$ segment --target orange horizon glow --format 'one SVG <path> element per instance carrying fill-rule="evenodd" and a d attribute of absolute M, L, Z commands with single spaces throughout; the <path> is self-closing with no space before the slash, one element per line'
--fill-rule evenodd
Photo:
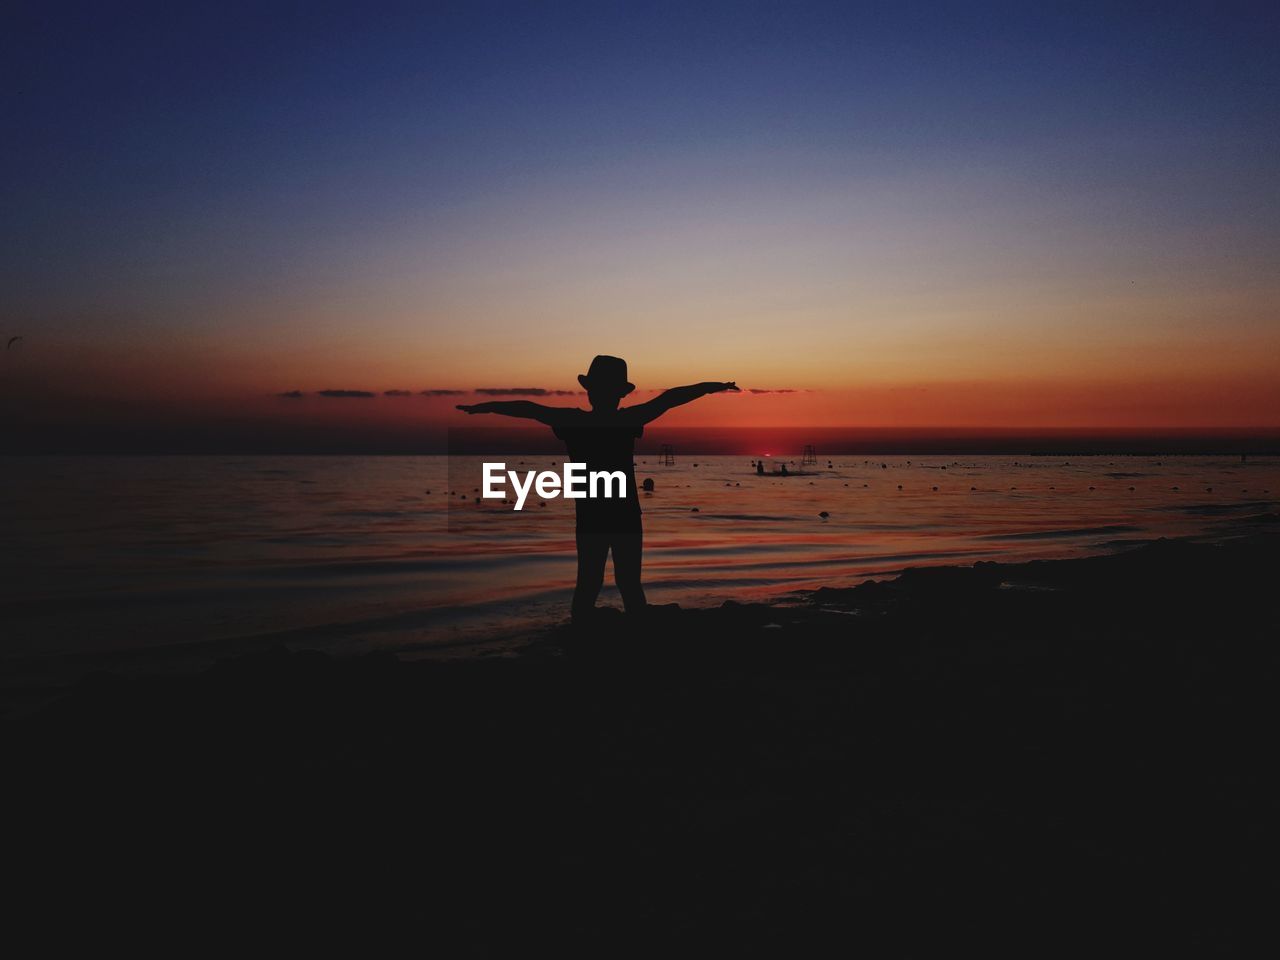
<path fill-rule="evenodd" d="M 558 318 L 552 329 L 531 333 L 520 319 L 486 321 L 461 313 L 456 321 L 419 322 L 406 315 L 342 330 L 313 319 L 310 331 L 282 321 L 251 331 L 231 322 L 176 334 L 140 321 L 116 324 L 109 336 L 70 322 L 28 335 L 21 348 L 4 356 L 0 395 L 11 417 L 56 431 L 63 425 L 118 421 L 231 421 L 346 431 L 457 426 L 470 420 L 452 407 L 478 399 L 475 388 L 533 387 L 566 394 L 530 398 L 553 405 L 586 405 L 575 378 L 596 351 L 625 356 L 638 391 L 632 402 L 665 387 L 711 379 L 735 379 L 745 392 L 711 396 L 672 411 L 660 422 L 669 427 L 781 427 L 792 426 L 982 428 L 1271 428 L 1280 426 L 1280 326 L 1269 322 L 1272 302 L 1256 287 L 1227 294 L 1188 293 L 1183 303 L 1168 295 L 1110 302 L 1102 319 L 1070 321 L 1071 307 L 1017 299 L 980 321 L 978 303 L 1014 296 L 1012 292 L 970 294 L 964 314 L 931 319 L 900 304 L 892 322 L 869 319 L 870 311 L 836 300 L 796 321 L 780 307 L 748 320 L 711 310 L 699 318 L 661 319 L 661 290 L 648 301 L 660 319 L 611 324 L 582 318 L 608 313 L 606 304 Z M 372 399 L 319 397 L 324 389 L 373 391 Z M 1236 317 L 1230 326 L 1198 321 L 1199 312 Z M 422 390 L 460 391 L 459 396 L 421 396 Z M 300 400 L 279 396 L 301 390 Z M 383 396 L 390 389 L 410 396 Z"/>
<path fill-rule="evenodd" d="M 1076 429 L 1155 429 L 1280 428 L 1280 380 L 1255 375 L 1221 380 L 1214 379 L 1123 382 L 1092 380 L 1030 380 L 926 382 L 821 388 L 782 388 L 796 392 L 739 393 L 709 396 L 669 412 L 657 423 L 670 428 L 775 428 L 813 426 L 853 428 Z M 489 396 L 461 388 L 452 396 L 386 396 L 378 389 L 372 397 L 327 397 L 314 388 L 295 398 L 265 393 L 229 396 L 213 389 L 201 390 L 169 384 L 150 388 L 136 381 L 129 390 L 83 389 L 62 397 L 45 397 L 39 408 L 31 404 L 25 419 L 34 424 L 84 423 L 138 417 L 159 423 L 226 419 L 349 430 L 378 428 L 514 426 L 519 422 L 495 415 L 470 416 L 456 410 L 454 405 L 492 399 L 526 399 L 551 406 L 588 407 L 585 395 Z M 640 402 L 659 391 L 655 388 L 638 390 L 630 402 Z"/>

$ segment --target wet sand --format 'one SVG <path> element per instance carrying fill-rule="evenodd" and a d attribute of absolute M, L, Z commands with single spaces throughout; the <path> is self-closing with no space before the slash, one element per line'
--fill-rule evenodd
<path fill-rule="evenodd" d="M 194 677 L 91 676 L 53 703 L 3 718 L 6 818 L 19 842 L 8 859 L 26 898 L 107 932 L 120 923 L 141 938 L 178 924 L 185 943 L 233 937 L 263 921 L 293 943 L 354 932 L 362 946 L 407 929 L 417 949 L 461 956 L 550 950 L 563 955 L 792 954 L 830 943 L 832 953 L 919 957 L 963 948 L 1033 956 L 1166 950 L 1213 956 L 1240 953 L 1268 916 L 1277 794 L 1273 783 L 1280 535 L 1257 532 L 1220 545 L 1162 540 L 1113 557 L 911 570 L 896 579 L 816 592 L 796 605 L 657 610 L 638 627 L 609 610 L 584 635 L 557 628 L 510 657 L 451 662 L 404 662 L 386 654 L 347 659 L 281 650 L 228 660 Z"/>

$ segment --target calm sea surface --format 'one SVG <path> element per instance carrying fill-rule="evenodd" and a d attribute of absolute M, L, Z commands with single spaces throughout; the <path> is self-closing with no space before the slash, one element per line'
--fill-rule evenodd
<path fill-rule="evenodd" d="M 436 457 L 4 458 L 1 490 L 4 504 L 1 655 L 81 654 L 141 648 L 203 651 L 284 641 L 335 650 L 467 651 L 481 639 L 519 635 L 565 618 L 574 572 L 572 504 L 531 498 L 521 514 L 498 501 L 474 502 L 480 462 Z M 1229 537 L 1250 519 L 1276 511 L 1280 492 L 1280 461 L 1204 457 L 908 458 L 823 458 L 811 475 L 758 478 L 746 457 L 680 457 L 675 467 L 640 460 L 637 476 L 654 478 L 657 490 L 645 499 L 645 579 L 651 601 L 691 605 L 767 597 L 899 571 L 906 566 L 1100 553 L 1159 536 Z M 527 458 L 507 458 L 514 469 L 551 469 L 549 460 Z M 618 603 L 610 582 L 601 602 Z"/>

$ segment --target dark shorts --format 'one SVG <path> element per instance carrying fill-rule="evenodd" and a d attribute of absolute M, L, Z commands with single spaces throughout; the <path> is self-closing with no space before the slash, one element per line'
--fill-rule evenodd
<path fill-rule="evenodd" d="M 634 534 L 642 532 L 642 515 L 638 508 L 633 510 L 591 511 L 578 509 L 576 521 L 576 530 L 580 533 L 605 533 Z"/>

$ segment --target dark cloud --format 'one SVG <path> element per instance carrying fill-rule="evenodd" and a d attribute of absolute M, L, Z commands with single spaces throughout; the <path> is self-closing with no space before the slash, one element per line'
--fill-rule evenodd
<path fill-rule="evenodd" d="M 495 388 L 489 387 L 470 390 L 454 389 L 426 389 L 417 391 L 417 395 L 429 397 L 441 397 L 464 396 L 472 393 L 487 396 L 518 396 L 541 397 L 585 395 L 585 391 L 559 390 L 531 387 L 517 387 Z M 326 389 L 315 392 L 317 396 L 336 398 L 373 398 L 379 395 L 375 391 L 341 389 Z M 400 398 L 415 396 L 415 391 L 400 389 L 390 389 L 381 392 L 383 396 Z M 307 395 L 301 390 L 291 390 L 276 395 L 283 398 L 298 399 Z"/>
<path fill-rule="evenodd" d="M 750 394 L 792 394 L 804 391 L 789 388 L 779 389 L 771 389 L 749 388 Z"/>
<path fill-rule="evenodd" d="M 565 390 L 549 390 L 544 388 L 522 387 L 513 387 L 511 388 L 476 388 L 473 392 L 477 394 L 489 396 L 573 396 L 580 392 Z"/>

